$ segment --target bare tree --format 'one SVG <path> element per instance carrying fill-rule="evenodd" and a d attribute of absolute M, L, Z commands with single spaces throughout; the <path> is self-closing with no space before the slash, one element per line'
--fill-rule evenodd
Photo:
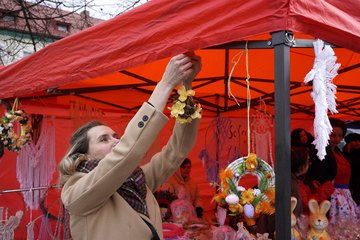
<path fill-rule="evenodd" d="M 105 20 L 99 18 L 109 19 L 124 12 L 144 2 L 146 0 L 122 0 L 124 1 L 113 0 L 114 3 L 102 5 L 99 0 L 4 0 L 0 2 L 0 65 L 7 65 L 37 51 L 50 43 L 80 31 Z M 90 17 L 90 12 L 99 17 Z"/>

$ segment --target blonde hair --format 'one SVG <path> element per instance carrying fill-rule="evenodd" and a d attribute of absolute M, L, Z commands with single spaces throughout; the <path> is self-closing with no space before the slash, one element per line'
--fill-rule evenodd
<path fill-rule="evenodd" d="M 104 125 L 104 124 L 98 121 L 91 121 L 82 126 L 75 131 L 72 136 L 70 140 L 70 148 L 58 165 L 59 173 L 59 183 L 64 184 L 76 171 L 76 169 L 80 162 L 84 160 L 88 160 L 87 155 L 89 148 L 89 139 L 87 134 L 90 129 L 97 126 Z"/>

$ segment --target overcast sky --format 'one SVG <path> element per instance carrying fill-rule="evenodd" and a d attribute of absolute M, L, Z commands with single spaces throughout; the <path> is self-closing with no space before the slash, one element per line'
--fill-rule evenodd
<path fill-rule="evenodd" d="M 129 8 L 133 8 L 134 2 L 138 2 L 138 0 L 80 0 L 83 2 L 88 6 L 87 10 L 90 12 L 90 16 L 93 17 L 107 20 L 113 17 Z M 138 6 L 148 1 L 144 0 L 141 0 L 140 3 L 136 4 L 136 6 Z"/>

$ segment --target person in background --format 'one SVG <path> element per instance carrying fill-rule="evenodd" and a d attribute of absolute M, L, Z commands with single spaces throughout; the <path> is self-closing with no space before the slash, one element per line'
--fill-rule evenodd
<path fill-rule="evenodd" d="M 344 146 L 343 151 L 344 155 L 346 156 L 350 163 L 351 169 L 351 174 L 349 184 L 349 188 L 351 192 L 352 196 L 353 199 L 358 206 L 360 205 L 360 134 L 356 133 L 351 133 L 347 135 L 346 134 L 345 139 L 346 145 Z"/>
<path fill-rule="evenodd" d="M 334 185 L 329 181 L 325 182 L 321 184 L 315 181 L 315 183 L 310 181 L 306 178 L 309 167 L 311 163 L 309 149 L 304 146 L 292 146 L 291 149 L 291 196 L 297 198 L 297 204 L 294 213 L 297 218 L 303 214 L 307 215 L 309 214 L 308 203 L 310 199 L 315 199 L 319 202 L 328 199 L 334 191 Z M 318 186 L 315 189 L 314 186 Z"/>
<path fill-rule="evenodd" d="M 331 222 L 336 223 L 339 219 L 346 220 L 351 220 L 357 217 L 356 212 L 357 208 L 356 204 L 352 198 L 349 188 L 351 169 L 350 164 L 338 146 L 345 136 L 347 129 L 345 124 L 342 120 L 334 118 L 328 118 L 333 129 L 330 135 L 329 144 L 327 148 L 325 159 L 321 161 L 315 157 L 309 170 L 311 179 L 317 180 L 322 183 L 326 180 L 334 181 L 333 182 L 335 188 L 334 192 L 331 196 L 331 207 L 329 213 Z"/>
<path fill-rule="evenodd" d="M 119 137 L 111 128 L 96 121 L 88 123 L 78 129 L 73 135 L 70 141 L 70 148 L 59 164 L 60 176 L 60 181 L 63 185 L 61 193 L 61 199 L 65 207 L 70 212 L 70 228 L 73 239 L 84 239 L 91 240 L 106 239 L 141 240 L 163 239 L 161 215 L 159 207 L 152 192 L 172 175 L 176 171 L 195 144 L 199 121 L 196 119 L 187 124 L 176 123 L 172 134 L 167 143 L 161 151 L 153 156 L 150 162 L 143 166 L 137 167 L 164 125 L 168 122 L 168 118 L 162 113 L 174 88 L 181 84 L 187 89 L 191 88 L 193 79 L 201 69 L 201 59 L 192 53 L 178 55 L 172 58 L 168 64 L 162 78 L 156 86 L 147 102 L 145 102 L 128 124 L 123 135 Z"/>
<path fill-rule="evenodd" d="M 346 132 L 346 126 L 340 119 L 330 118 L 330 123 L 333 129 L 332 133 L 330 135 L 329 144 L 326 148 L 326 157 L 322 160 L 319 159 L 316 154 L 316 150 L 311 156 L 310 155 L 312 163 L 308 171 L 308 176 L 310 180 L 315 180 L 321 184 L 327 181 L 333 181 L 337 175 L 338 167 L 336 159 L 336 156 L 343 157 L 341 150 L 337 146 L 342 140 Z"/>
<path fill-rule="evenodd" d="M 198 218 L 202 218 L 203 214 L 203 208 L 199 190 L 198 186 L 196 182 L 192 180 L 190 175 L 191 171 L 192 164 L 190 158 L 185 158 L 180 167 L 170 179 L 166 183 L 162 188 L 167 188 L 169 191 L 174 193 L 180 200 L 184 199 L 189 201 L 194 207 Z"/>
<path fill-rule="evenodd" d="M 305 129 L 301 128 L 297 128 L 291 131 L 291 146 L 304 146 L 309 148 L 309 150 L 312 150 L 313 146 L 312 143 L 314 139 L 314 138 L 311 133 L 307 132 Z"/>

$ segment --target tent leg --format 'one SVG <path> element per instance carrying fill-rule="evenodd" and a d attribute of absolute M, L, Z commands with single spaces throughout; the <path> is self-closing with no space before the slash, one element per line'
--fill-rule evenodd
<path fill-rule="evenodd" d="M 275 201 L 276 209 L 275 223 L 276 231 L 276 239 L 278 240 L 291 239 L 291 230 L 290 201 L 291 187 L 290 183 L 291 179 L 290 148 L 290 50 L 291 42 L 289 42 L 289 32 L 285 31 L 281 31 L 272 33 L 272 44 L 274 47 L 274 58 L 275 100 L 275 169 L 276 203 Z"/>

